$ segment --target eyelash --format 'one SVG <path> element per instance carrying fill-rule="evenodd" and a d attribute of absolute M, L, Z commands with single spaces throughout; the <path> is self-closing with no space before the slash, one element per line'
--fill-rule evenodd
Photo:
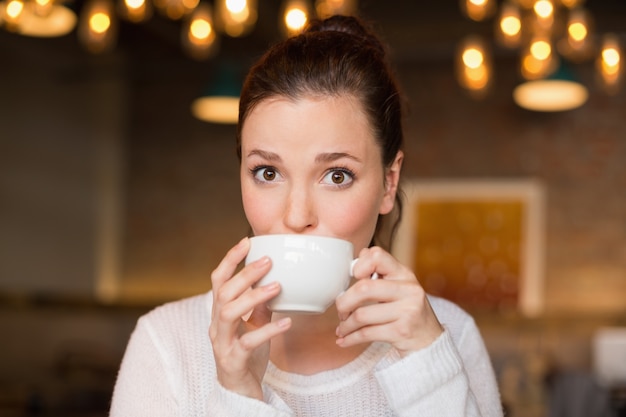
<path fill-rule="evenodd" d="M 264 170 L 264 169 L 268 170 L 268 169 L 273 171 L 277 174 L 280 175 L 279 171 L 274 167 L 273 166 L 265 165 L 258 165 L 249 170 L 254 180 L 259 183 L 265 183 L 270 182 L 272 181 L 260 180 L 257 176 L 260 171 Z"/>
<path fill-rule="evenodd" d="M 324 174 L 322 178 L 324 178 L 330 174 L 336 172 L 340 172 L 347 175 L 351 181 L 345 184 L 335 184 L 333 185 L 339 188 L 344 188 L 349 186 L 353 183 L 356 178 L 356 174 L 350 169 L 346 167 L 342 166 L 336 166 L 328 169 Z M 275 167 L 267 165 L 259 165 L 250 169 L 249 171 L 255 181 L 259 183 L 268 183 L 273 181 L 262 180 L 257 177 L 260 171 L 264 170 L 269 170 L 274 171 L 278 176 L 280 173 Z"/>
<path fill-rule="evenodd" d="M 339 167 L 335 167 L 328 169 L 324 175 L 324 177 L 325 177 L 330 174 L 336 172 L 340 172 L 347 175 L 350 179 L 349 183 L 343 184 L 334 184 L 335 187 L 342 188 L 349 187 L 354 181 L 356 178 L 355 172 L 346 167 L 340 166 Z"/>

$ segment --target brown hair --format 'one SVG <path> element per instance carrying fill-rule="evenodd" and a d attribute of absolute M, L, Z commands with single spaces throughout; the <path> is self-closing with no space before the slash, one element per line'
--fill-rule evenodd
<path fill-rule="evenodd" d="M 399 90 L 387 58 L 386 48 L 370 29 L 358 18 L 343 16 L 334 16 L 323 20 L 314 20 L 303 33 L 277 44 L 267 51 L 249 71 L 241 92 L 239 108 L 239 121 L 237 129 L 237 155 L 241 161 L 241 131 L 247 117 L 257 104 L 266 99 L 278 96 L 294 99 L 306 96 L 326 96 L 351 95 L 359 100 L 364 109 L 375 137 L 382 151 L 382 165 L 389 168 L 403 145 L 402 106 Z M 396 195 L 396 208 L 395 219 L 390 226 L 388 239 L 381 238 L 383 223 L 380 216 L 372 243 L 389 248 L 402 211 L 401 190 Z"/>

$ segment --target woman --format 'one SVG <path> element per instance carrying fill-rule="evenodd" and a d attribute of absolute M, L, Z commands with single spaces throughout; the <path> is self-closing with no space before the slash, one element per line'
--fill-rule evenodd
<path fill-rule="evenodd" d="M 501 405 L 489 357 L 473 320 L 453 303 L 426 295 L 412 271 L 393 258 L 381 245 L 382 222 L 395 210 L 401 211 L 398 189 L 403 158 L 400 96 L 386 59 L 385 47 L 357 19 L 337 16 L 311 25 L 305 33 L 272 47 L 250 71 L 242 90 L 237 140 L 244 211 L 254 234 L 294 233 L 333 236 L 352 242 L 359 260 L 354 267 L 355 283 L 322 315 L 284 315 L 270 312 L 264 305 L 281 291 L 278 285 L 251 287 L 271 269 L 271 260 L 264 258 L 239 269 L 250 247 L 246 237 L 227 253 L 211 276 L 213 289 L 210 293 L 162 306 L 141 318 L 131 338 L 118 377 L 111 410 L 112 416 L 393 416 L 502 416 Z M 375 271 L 382 279 L 368 280 Z"/>

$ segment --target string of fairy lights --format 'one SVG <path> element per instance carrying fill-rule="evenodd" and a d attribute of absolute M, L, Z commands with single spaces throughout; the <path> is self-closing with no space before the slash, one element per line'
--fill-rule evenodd
<path fill-rule="evenodd" d="M 112 50 L 117 44 L 120 23 L 124 21 L 136 24 L 142 23 L 152 18 L 155 12 L 160 14 L 171 20 L 181 22 L 181 46 L 190 57 L 200 60 L 208 59 L 215 54 L 220 37 L 225 36 L 235 38 L 247 36 L 254 28 L 259 14 L 257 0 L 215 0 L 211 2 L 204 0 L 86 0 L 78 16 L 64 0 L 1 0 L 0 5 L 0 25 L 6 30 L 26 36 L 43 37 L 63 36 L 76 29 L 80 43 L 89 52 L 99 54 Z M 277 22 L 285 36 L 293 35 L 302 29 L 313 14 L 322 17 L 334 14 L 355 14 L 357 5 L 355 0 L 283 0 Z"/>
<path fill-rule="evenodd" d="M 495 46 L 519 51 L 519 74 L 524 81 L 512 93 L 517 104 L 527 109 L 541 111 L 560 111 L 574 109 L 584 104 L 588 98 L 588 88 L 574 79 L 567 66 L 595 62 L 596 78 L 601 88 L 608 94 L 616 94 L 620 89 L 624 76 L 620 33 L 601 33 L 593 27 L 591 13 L 585 8 L 584 0 L 506 0 L 499 4 L 494 0 L 461 0 L 461 10 L 465 16 L 477 22 L 494 21 L 494 32 Z M 469 35 L 460 43 L 456 63 L 456 71 L 459 84 L 475 97 L 480 98 L 485 97 L 493 84 L 494 75 L 492 51 L 494 45 L 475 35 Z"/>

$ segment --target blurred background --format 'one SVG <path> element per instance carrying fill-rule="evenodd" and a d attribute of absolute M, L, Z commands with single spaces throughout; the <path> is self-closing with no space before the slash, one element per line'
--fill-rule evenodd
<path fill-rule="evenodd" d="M 212 120 L 195 100 L 209 94 L 234 95 L 248 66 L 272 43 L 288 35 L 281 22 L 288 3 L 281 0 L 250 1 L 256 21 L 249 26 L 220 17 L 225 1 L 188 4 L 175 0 L 135 3 L 132 9 L 112 2 L 81 1 L 54 4 L 53 12 L 37 9 L 48 7 L 45 2 L 2 0 L 0 8 L 0 416 L 106 416 L 114 381 L 126 344 L 138 317 L 158 304 L 210 290 L 210 273 L 230 247 L 249 231 L 241 206 L 233 127 L 225 113 Z M 626 372 L 626 95 L 623 53 L 626 43 L 626 4 L 623 0 L 559 1 L 466 2 L 462 1 L 340 1 L 315 2 L 369 19 L 388 44 L 407 101 L 405 181 L 531 181 L 542 190 L 540 237 L 541 259 L 536 278 L 540 308 L 529 315 L 515 306 L 483 308 L 461 304 L 475 316 L 493 360 L 505 405 L 509 416 L 587 416 L 624 415 Z M 563 76 L 574 92 L 530 92 L 531 104 L 513 93 L 519 85 L 547 87 L 534 82 Z M 308 1 L 309 16 L 327 11 Z M 216 107 L 223 112 L 229 108 L 228 100 Z M 144 6 L 150 11 L 144 21 L 140 12 Z"/>

